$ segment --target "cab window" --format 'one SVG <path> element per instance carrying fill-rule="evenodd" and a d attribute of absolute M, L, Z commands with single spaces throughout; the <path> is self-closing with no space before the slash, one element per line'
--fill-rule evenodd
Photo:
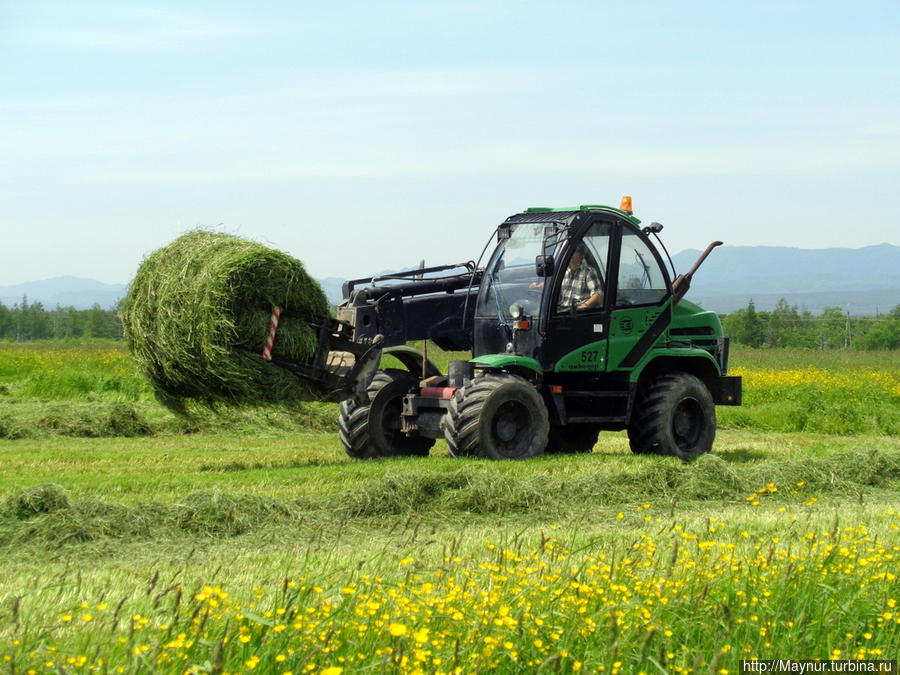
<path fill-rule="evenodd" d="M 561 283 L 557 300 L 557 311 L 566 313 L 600 309 L 604 303 L 607 273 L 607 266 L 611 227 L 609 223 L 595 223 L 589 229 L 582 239 L 575 247 L 569 258 Z"/>
<path fill-rule="evenodd" d="M 668 292 L 664 273 L 660 267 L 655 256 L 648 246 L 638 235 L 623 230 L 618 277 L 616 303 L 617 307 L 634 305 L 657 304 L 665 298 Z"/>
<path fill-rule="evenodd" d="M 490 267 L 491 271 L 482 283 L 487 287 L 478 308 L 478 317 L 498 317 L 502 323 L 511 321 L 511 306 L 517 304 L 526 314 L 535 315 L 539 312 L 544 279 L 537 276 L 535 262 L 537 255 L 553 253 L 557 238 L 546 234 L 549 225 L 552 232 L 553 225 L 543 222 L 517 224 L 513 227 L 508 237 L 499 244 Z"/>

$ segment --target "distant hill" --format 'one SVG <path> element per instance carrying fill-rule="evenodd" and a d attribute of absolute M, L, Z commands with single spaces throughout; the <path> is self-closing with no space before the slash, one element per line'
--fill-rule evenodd
<path fill-rule="evenodd" d="M 780 247 L 723 246 L 715 249 L 694 278 L 688 298 L 714 311 L 725 313 L 745 307 L 751 298 L 759 310 L 771 310 L 782 296 L 790 304 L 806 308 L 815 313 L 828 306 L 839 306 L 855 315 L 871 315 L 889 310 L 900 302 L 900 247 L 886 243 L 862 248 L 805 249 Z M 20 303 L 24 294 L 30 302 L 41 302 L 47 309 L 60 305 L 86 309 L 96 303 L 105 308 L 114 307 L 128 288 L 123 284 L 106 284 L 94 280 L 66 276 L 0 288 L 0 302 L 8 306 Z M 342 301 L 342 279 L 330 277 L 318 280 L 332 305 Z M 678 273 L 687 272 L 701 252 L 696 250 L 685 250 L 672 257 Z M 361 270 L 361 277 L 371 271 Z"/>
<path fill-rule="evenodd" d="M 778 247 L 723 246 L 715 249 L 694 277 L 689 297 L 707 308 L 720 312 L 730 312 L 746 306 L 752 297 L 758 310 L 771 310 L 782 296 L 789 304 L 803 306 L 815 313 L 827 306 L 839 306 L 855 315 L 870 315 L 888 310 L 900 302 L 900 247 L 884 243 L 858 249 L 837 248 L 827 249 L 806 249 Z M 700 254 L 699 250 L 685 250 L 672 257 L 676 270 L 680 273 L 687 272 Z"/>
<path fill-rule="evenodd" d="M 114 307 L 125 292 L 127 287 L 123 284 L 108 284 L 94 280 L 68 276 L 63 276 L 50 279 L 25 283 L 9 286 L 0 286 L 0 302 L 9 307 L 22 302 L 23 296 L 27 296 L 28 303 L 41 302 L 46 309 L 52 309 L 58 305 L 63 307 L 72 306 L 78 309 L 90 309 L 95 303 L 106 309 Z"/>
<path fill-rule="evenodd" d="M 318 279 L 318 281 L 326 295 L 331 305 L 338 305 L 342 300 L 342 286 L 345 280 L 341 278 L 330 277 L 322 279 Z"/>
<path fill-rule="evenodd" d="M 127 291 L 127 284 L 108 284 L 94 280 L 68 276 L 7 286 L 0 286 L 0 302 L 8 307 L 20 304 L 25 296 L 29 304 L 39 302 L 47 309 L 53 309 L 58 305 L 62 307 L 72 306 L 77 309 L 88 309 L 97 303 L 104 309 L 114 308 Z M 343 279 L 330 277 L 318 280 L 332 304 L 337 304 L 341 301 Z"/>
<path fill-rule="evenodd" d="M 819 314 L 827 307 L 838 307 L 854 316 L 873 316 L 877 314 L 884 314 L 900 303 L 900 289 L 886 289 L 866 291 L 831 291 L 807 293 L 773 293 L 765 294 L 753 293 L 729 295 L 708 295 L 698 292 L 693 283 L 687 297 L 692 301 L 699 304 L 703 307 L 721 314 L 727 314 L 747 307 L 750 300 L 754 301 L 755 308 L 760 311 L 771 311 L 782 298 L 789 304 L 809 311 L 814 314 Z"/>

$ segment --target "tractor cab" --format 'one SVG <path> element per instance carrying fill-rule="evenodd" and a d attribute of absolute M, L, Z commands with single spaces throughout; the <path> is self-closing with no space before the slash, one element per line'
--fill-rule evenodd
<path fill-rule="evenodd" d="M 672 284 L 662 259 L 637 220 L 626 211 L 603 206 L 584 206 L 565 210 L 534 209 L 509 217 L 498 229 L 498 244 L 486 267 L 478 298 L 474 319 L 473 357 L 505 354 L 530 359 L 536 372 L 603 372 L 610 368 L 610 356 L 621 357 L 626 343 L 634 343 L 648 323 L 672 295 Z"/>

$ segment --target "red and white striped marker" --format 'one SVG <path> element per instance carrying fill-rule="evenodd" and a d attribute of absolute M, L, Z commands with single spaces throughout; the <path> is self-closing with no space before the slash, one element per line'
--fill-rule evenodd
<path fill-rule="evenodd" d="M 279 306 L 275 306 L 271 315 L 269 332 L 265 342 L 262 354 L 262 358 L 271 362 L 272 357 L 271 353 L 273 347 L 275 336 L 279 322 L 281 313 L 283 308 Z"/>

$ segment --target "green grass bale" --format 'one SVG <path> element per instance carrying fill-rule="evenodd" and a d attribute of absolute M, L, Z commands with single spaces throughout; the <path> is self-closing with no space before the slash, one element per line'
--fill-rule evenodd
<path fill-rule="evenodd" d="M 260 359 L 273 306 L 279 306 L 311 315 L 328 315 L 329 304 L 317 282 L 309 276 L 301 262 L 284 253 L 233 235 L 193 230 L 152 254 L 142 262 L 120 310 L 128 346 L 137 364 L 148 377 L 159 400 L 174 410 L 183 411 L 185 402 L 192 400 L 213 407 L 219 404 L 241 405 L 271 402 L 286 403 L 320 398 L 321 392 L 282 369 Z M 316 350 L 316 332 L 300 319 L 282 318 L 272 356 L 298 362 L 306 362 Z"/>

